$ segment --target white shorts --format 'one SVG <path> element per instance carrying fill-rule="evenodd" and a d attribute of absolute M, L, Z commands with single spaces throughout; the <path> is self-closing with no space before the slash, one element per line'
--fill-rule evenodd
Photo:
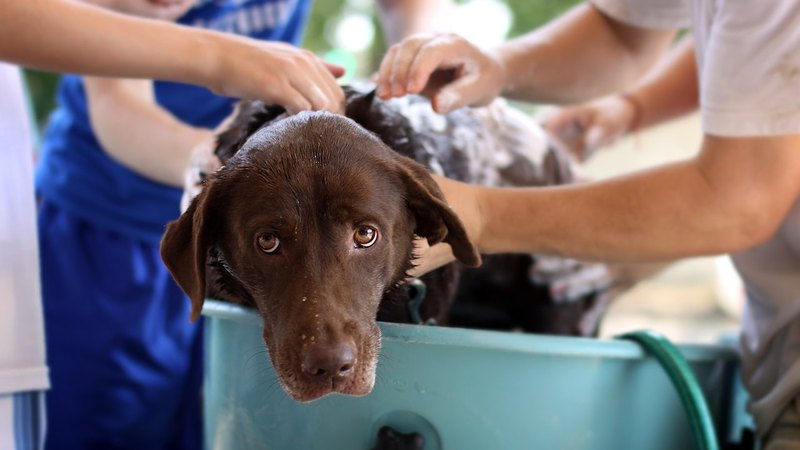
<path fill-rule="evenodd" d="M 44 448 L 45 424 L 45 416 L 44 391 L 31 391 L 22 393 L 0 394 L 0 449 L 7 450 L 40 450 Z"/>

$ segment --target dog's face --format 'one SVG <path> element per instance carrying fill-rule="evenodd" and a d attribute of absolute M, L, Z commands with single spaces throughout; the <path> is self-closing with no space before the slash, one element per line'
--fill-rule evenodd
<path fill-rule="evenodd" d="M 333 392 L 364 396 L 372 390 L 381 336 L 375 318 L 382 296 L 402 281 L 411 264 L 412 238 L 417 234 L 432 242 L 448 241 L 457 257 L 471 266 L 480 261 L 461 225 L 445 203 L 441 193 L 422 165 L 399 155 L 350 119 L 327 113 L 304 113 L 272 123 L 249 136 L 233 158 L 211 178 L 180 219 L 170 224 L 162 242 L 162 256 L 171 273 L 193 302 L 193 318 L 198 316 L 207 288 L 239 302 L 255 306 L 264 319 L 263 337 L 280 380 L 286 391 L 298 401 L 310 401 Z"/>

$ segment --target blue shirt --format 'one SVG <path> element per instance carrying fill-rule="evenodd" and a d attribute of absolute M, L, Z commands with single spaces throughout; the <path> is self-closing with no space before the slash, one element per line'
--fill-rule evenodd
<path fill-rule="evenodd" d="M 100 146 L 91 127 L 82 79 L 74 75 L 64 75 L 58 93 L 59 108 L 52 115 L 42 143 L 41 158 L 36 174 L 37 193 L 71 214 L 132 239 L 155 243 L 159 243 L 166 224 L 179 216 L 179 204 L 182 190 L 147 179 L 110 158 Z M 250 36 L 255 38 L 299 44 L 312 0 L 198 0 L 197 5 L 180 19 L 179 23 Z M 198 127 L 213 128 L 232 111 L 234 99 L 217 96 L 205 88 L 175 83 L 155 82 L 155 92 L 158 103 L 184 122 Z"/>

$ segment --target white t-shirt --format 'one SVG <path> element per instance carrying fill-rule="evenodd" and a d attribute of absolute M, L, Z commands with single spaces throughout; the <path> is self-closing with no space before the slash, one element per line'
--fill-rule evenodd
<path fill-rule="evenodd" d="M 800 0 L 591 0 L 601 11 L 618 20 L 643 27 L 666 28 L 692 27 L 697 55 L 701 112 L 704 132 L 711 135 L 728 136 L 768 136 L 800 133 Z M 742 375 L 751 397 L 750 408 L 760 433 L 765 434 L 791 399 L 800 395 L 800 201 L 796 201 L 780 229 L 768 242 L 748 251 L 731 256 L 745 283 L 748 299 L 743 320 L 741 341 Z"/>
<path fill-rule="evenodd" d="M 20 71 L 16 67 L 0 63 L 0 166 L 3 172 L 0 178 L 0 395 L 15 392 L 46 389 L 49 385 L 48 372 L 45 362 L 44 335 L 41 304 L 39 266 L 33 176 L 33 149 L 24 98 Z"/>

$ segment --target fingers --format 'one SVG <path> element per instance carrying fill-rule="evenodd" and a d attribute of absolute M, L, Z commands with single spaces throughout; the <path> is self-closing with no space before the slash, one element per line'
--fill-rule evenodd
<path fill-rule="evenodd" d="M 488 104 L 493 98 L 501 92 L 505 82 L 505 71 L 499 59 L 482 51 L 463 38 L 453 34 L 416 35 L 390 48 L 381 64 L 378 74 L 377 89 L 378 96 L 385 99 L 411 94 L 420 94 L 431 97 L 436 111 L 442 113 L 448 112 L 463 106 L 480 106 Z"/>
<path fill-rule="evenodd" d="M 421 276 L 429 272 L 456 260 L 450 246 L 442 243 L 434 245 L 433 247 L 429 246 L 428 241 L 423 238 L 416 238 L 414 241 L 414 247 L 413 254 L 415 255 L 414 266 L 408 273 L 412 278 Z"/>
<path fill-rule="evenodd" d="M 474 71 L 463 69 L 468 57 L 468 51 L 458 37 L 449 34 L 438 36 L 425 42 L 418 47 L 403 79 L 403 83 L 408 93 L 418 94 L 425 88 L 434 72 L 447 69 L 462 68 L 462 73 L 470 73 Z"/>
<path fill-rule="evenodd" d="M 330 63 L 326 61 L 321 61 L 324 66 L 330 73 L 330 74 L 336 78 L 342 77 L 345 73 L 345 68 L 341 66 Z"/>
<path fill-rule="evenodd" d="M 556 135 L 568 134 L 576 130 L 576 126 L 585 123 L 585 110 L 581 107 L 561 107 L 546 116 L 542 122 L 544 128 L 549 132 Z"/>
<path fill-rule="evenodd" d="M 553 137 L 557 139 L 580 161 L 586 160 L 591 153 L 587 148 L 586 144 L 587 130 L 591 128 L 595 128 L 592 112 L 589 108 L 580 106 L 576 107 L 566 107 L 560 108 L 546 117 L 543 122 L 543 126 Z"/>
<path fill-rule="evenodd" d="M 398 45 L 392 47 L 381 65 L 379 73 L 380 75 L 379 86 L 384 86 L 384 97 L 396 97 L 405 95 L 409 92 L 408 87 L 409 71 L 412 66 L 413 61 L 417 58 L 420 50 L 426 47 L 432 38 L 428 35 L 419 35 L 410 38 Z M 381 95 L 381 89 L 378 94 Z"/>
<path fill-rule="evenodd" d="M 456 80 L 443 89 L 433 97 L 432 102 L 433 110 L 441 114 L 445 114 L 469 104 L 480 106 L 482 102 L 475 103 L 475 99 L 480 98 L 483 90 L 479 83 L 480 78 L 480 74 L 471 74 Z"/>
<path fill-rule="evenodd" d="M 437 35 L 416 35 L 390 48 L 382 62 L 378 73 L 377 94 L 384 99 L 401 96 L 411 93 L 418 93 L 424 88 L 433 72 L 441 67 L 441 52 L 432 52 L 431 50 L 441 38 Z"/>
<path fill-rule="evenodd" d="M 286 65 L 286 69 L 282 77 L 285 84 L 279 103 L 283 106 L 292 114 L 306 110 L 325 110 L 337 113 L 343 112 L 344 106 L 344 93 L 336 81 L 333 71 L 343 73 L 343 69 L 338 66 L 327 64 L 311 53 L 303 50 L 292 49 L 291 63 Z"/>
<path fill-rule="evenodd" d="M 344 70 L 340 66 L 328 65 L 312 54 L 313 60 L 313 65 L 316 72 L 315 80 L 311 80 L 318 87 L 317 96 L 322 95 L 321 102 L 312 102 L 312 109 L 317 110 L 325 110 L 336 113 L 344 113 L 344 93 L 341 87 L 336 80 L 334 73 L 329 70 L 329 66 L 332 68 L 339 68 L 343 74 Z"/>

